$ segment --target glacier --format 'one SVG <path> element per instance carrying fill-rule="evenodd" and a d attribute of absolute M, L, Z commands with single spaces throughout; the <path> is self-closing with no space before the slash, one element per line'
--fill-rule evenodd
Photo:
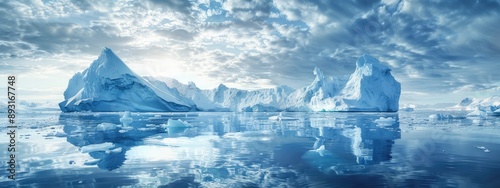
<path fill-rule="evenodd" d="M 190 104 L 183 101 L 181 97 L 167 90 L 161 90 L 142 77 L 133 72 L 110 48 L 104 48 L 98 58 L 87 69 L 82 72 L 76 73 L 69 81 L 68 86 L 64 93 L 64 101 L 59 104 L 60 109 L 64 112 L 87 111 L 99 112 L 114 111 L 149 111 L 153 112 L 168 111 L 189 111 L 195 108 L 194 104 Z"/>
<path fill-rule="evenodd" d="M 93 62 L 88 69 L 74 75 L 69 81 L 68 87 L 64 93 L 64 101 L 58 104 L 63 112 L 86 111 L 141 111 L 145 112 L 170 111 L 223 111 L 256 112 L 301 111 L 385 111 L 392 112 L 398 110 L 401 86 L 390 73 L 390 68 L 380 62 L 375 58 L 365 54 L 356 61 L 356 70 L 350 75 L 332 77 L 326 76 L 319 68 L 315 68 L 313 72 L 315 79 L 310 85 L 296 90 L 284 85 L 277 86 L 273 88 L 248 91 L 234 88 L 230 88 L 223 84 L 213 89 L 200 89 L 192 82 L 184 84 L 172 78 L 164 77 L 141 77 L 128 68 L 118 56 L 107 47 L 101 53 L 98 59 Z"/>

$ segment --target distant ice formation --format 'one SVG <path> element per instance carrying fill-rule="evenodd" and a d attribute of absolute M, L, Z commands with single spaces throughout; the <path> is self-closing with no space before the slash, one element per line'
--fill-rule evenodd
<path fill-rule="evenodd" d="M 460 109 L 464 110 L 471 111 L 468 115 L 469 116 L 485 116 L 487 115 L 500 116 L 500 96 L 493 96 L 482 99 L 472 98 L 468 98 L 468 97 L 464 99 L 458 104 L 453 107 L 455 109 Z"/>

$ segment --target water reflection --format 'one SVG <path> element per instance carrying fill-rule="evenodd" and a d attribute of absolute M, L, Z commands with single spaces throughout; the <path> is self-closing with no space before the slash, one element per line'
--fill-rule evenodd
<path fill-rule="evenodd" d="M 59 123 L 64 125 L 63 129 L 67 136 L 67 141 L 94 159 L 86 161 L 85 165 L 95 166 L 105 170 L 115 170 L 127 163 L 135 168 L 146 168 L 152 166 L 182 172 L 174 175 L 169 174 L 165 171 L 150 173 L 156 177 L 157 186 L 180 183 L 189 180 L 190 184 L 205 183 L 216 186 L 231 179 L 235 185 L 245 185 L 257 178 L 260 182 L 257 186 L 301 186 L 307 184 L 308 178 L 303 169 L 313 168 L 324 174 L 349 174 L 363 172 L 369 167 L 391 159 L 391 149 L 395 139 L 400 139 L 398 113 L 373 114 L 321 113 L 317 114 L 289 113 L 290 118 L 286 121 L 270 120 L 269 117 L 276 114 L 258 113 L 215 113 L 185 114 L 131 114 L 132 122 L 126 126 L 120 123 L 121 114 L 113 113 L 101 113 L 99 114 L 60 114 Z M 169 118 L 178 119 L 189 122 L 192 127 L 164 127 Z M 167 181 L 164 176 L 170 176 Z"/>
<path fill-rule="evenodd" d="M 113 170 L 119 168 L 126 160 L 125 154 L 132 147 L 143 144 L 141 139 L 160 133 L 165 133 L 165 130 L 160 127 L 150 123 L 155 123 L 160 124 L 161 119 L 144 119 L 144 116 L 134 116 L 137 120 L 132 123 L 128 122 L 124 125 L 120 123 L 120 115 L 115 113 L 101 114 L 61 114 L 59 118 L 59 123 L 64 125 L 63 130 L 67 135 L 67 141 L 75 146 L 80 147 L 83 153 L 88 153 L 94 160 L 86 161 L 85 165 L 97 165 L 100 169 Z"/>
<path fill-rule="evenodd" d="M 391 160 L 391 149 L 395 139 L 399 139 L 401 135 L 399 127 L 399 120 L 397 114 L 384 114 L 382 117 L 378 115 L 363 114 L 353 117 L 349 117 L 343 118 L 341 122 L 334 123 L 333 126 L 324 126 L 321 124 L 312 123 L 312 126 L 317 128 L 315 135 L 316 140 L 313 146 L 313 149 L 305 153 L 302 158 L 312 165 L 316 167 L 321 171 L 328 174 L 333 174 L 358 173 L 367 167 L 365 165 L 372 165 Z"/>
<path fill-rule="evenodd" d="M 68 142 L 86 151 L 95 160 L 86 162 L 87 165 L 97 165 L 100 169 L 113 170 L 119 168 L 126 159 L 125 155 L 132 147 L 144 145 L 143 139 L 154 136 L 159 138 L 194 137 L 208 133 L 216 135 L 222 140 L 212 139 L 204 141 L 211 142 L 210 146 L 217 149 L 221 153 L 246 154 L 254 153 L 258 155 L 245 157 L 254 157 L 254 160 L 265 160 L 263 157 L 272 155 L 274 145 L 271 142 L 287 142 L 282 138 L 294 137 L 315 139 L 312 149 L 304 152 L 301 158 L 311 165 L 315 166 L 325 173 L 329 173 L 333 170 L 337 174 L 342 174 L 349 170 L 364 168 L 364 165 L 371 165 L 390 160 L 393 140 L 400 138 L 398 114 L 386 114 L 382 116 L 375 114 L 364 114 L 353 116 L 338 114 L 334 117 L 321 117 L 310 116 L 296 117 L 291 121 L 271 121 L 261 114 L 250 113 L 238 114 L 229 114 L 213 116 L 202 116 L 178 114 L 174 115 L 134 114 L 130 116 L 135 120 L 128 125 L 120 125 L 120 114 L 61 114 L 59 121 L 64 127 Z M 170 118 L 177 118 L 192 121 L 196 128 L 176 127 L 166 128 L 162 126 Z M 183 146 L 174 140 L 164 140 L 160 141 L 165 145 L 172 145 Z M 234 145 L 240 145 L 236 149 Z"/>

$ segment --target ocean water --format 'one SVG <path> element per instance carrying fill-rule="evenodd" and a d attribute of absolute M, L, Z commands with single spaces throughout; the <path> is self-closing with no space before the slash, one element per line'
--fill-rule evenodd
<path fill-rule="evenodd" d="M 272 118 L 279 113 L 131 113 L 132 122 L 125 126 L 119 121 L 123 113 L 64 113 L 53 111 L 20 113 L 17 118 L 16 141 L 16 180 L 8 180 L 10 154 L 7 150 L 9 140 L 6 126 L 0 127 L 0 158 L 2 170 L 0 174 L 0 187 L 18 186 L 23 187 L 500 187 L 500 117 L 465 117 L 466 112 L 452 111 L 421 111 L 390 113 L 300 113 L 284 112 L 281 119 Z M 164 127 L 169 119 L 179 119 L 188 123 L 191 127 Z M 436 113 L 455 115 L 454 118 L 441 120 L 429 119 L 429 115 Z M 7 122 L 7 118 L 2 116 L 0 121 Z"/>

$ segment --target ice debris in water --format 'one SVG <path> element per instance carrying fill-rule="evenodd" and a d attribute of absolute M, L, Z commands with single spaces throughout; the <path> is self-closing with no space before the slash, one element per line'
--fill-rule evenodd
<path fill-rule="evenodd" d="M 157 115 L 153 115 L 155 116 L 148 118 L 151 120 L 162 119 L 162 116 L 158 114 Z"/>
<path fill-rule="evenodd" d="M 97 125 L 96 129 L 99 131 L 104 131 L 115 130 L 117 127 L 117 125 L 112 123 L 102 123 L 98 125 Z"/>
<path fill-rule="evenodd" d="M 81 147 L 81 152 L 84 153 L 88 153 L 96 151 L 105 151 L 109 149 L 114 147 L 114 144 L 110 142 L 104 142 L 106 143 L 94 144 Z"/>
<path fill-rule="evenodd" d="M 171 127 L 193 127 L 190 124 L 185 121 L 179 120 L 181 119 L 176 120 L 172 119 L 169 119 L 167 122 L 166 128 Z"/>
<path fill-rule="evenodd" d="M 476 146 L 476 148 L 477 148 L 484 151 L 484 152 L 489 153 L 490 151 L 490 150 L 483 146 Z"/>
<path fill-rule="evenodd" d="M 267 119 L 271 120 L 274 120 L 281 121 L 282 114 L 280 111 L 279 115 L 275 116 L 272 116 Z"/>
<path fill-rule="evenodd" d="M 120 121 L 124 126 L 128 126 L 133 120 L 130 116 L 131 116 L 129 111 L 125 111 L 125 112 L 121 118 L 120 117 Z"/>
<path fill-rule="evenodd" d="M 326 153 L 325 146 L 326 145 L 321 145 L 318 149 L 314 150 L 319 153 L 319 155 L 323 157 L 323 155 L 324 157 Z"/>
<path fill-rule="evenodd" d="M 282 115 L 282 112 L 281 112 L 276 116 L 272 116 L 267 119 L 271 120 L 280 121 L 292 120 L 296 120 L 296 118 L 289 117 L 285 116 Z"/>
<path fill-rule="evenodd" d="M 380 119 L 375 119 L 373 122 L 379 125 L 385 126 L 383 125 L 389 126 L 395 123 L 397 121 L 394 118 L 390 117 L 385 118 L 383 117 L 378 118 Z"/>
<path fill-rule="evenodd" d="M 465 117 L 461 116 L 448 115 L 442 114 L 432 114 L 431 116 L 430 114 L 428 118 L 432 120 L 440 120 L 457 119 L 465 119 Z"/>

